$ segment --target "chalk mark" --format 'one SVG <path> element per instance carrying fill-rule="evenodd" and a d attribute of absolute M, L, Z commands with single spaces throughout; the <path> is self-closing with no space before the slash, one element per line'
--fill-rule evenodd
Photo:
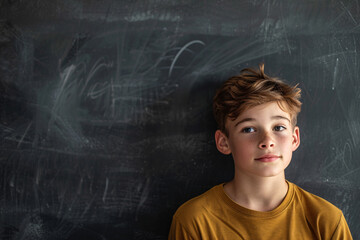
<path fill-rule="evenodd" d="M 105 203 L 106 198 L 108 190 L 109 180 L 109 179 L 110 178 L 106 177 L 105 187 L 102 199 L 103 203 Z"/>
<path fill-rule="evenodd" d="M 349 10 L 345 5 L 342 0 L 341 2 L 340 0 L 341 5 L 342 3 L 343 8 L 348 14 L 354 23 L 357 25 L 357 23 L 353 16 Z"/>
<path fill-rule="evenodd" d="M 80 95 L 82 95 L 86 88 L 89 82 L 93 77 L 99 70 L 99 69 L 104 68 L 109 68 L 113 67 L 113 63 L 112 62 L 106 63 L 103 57 L 101 57 L 95 62 L 86 78 L 84 86 L 81 92 L 80 91 Z"/>
<path fill-rule="evenodd" d="M 29 130 L 31 125 L 32 125 L 32 122 L 30 122 L 25 131 L 17 146 L 18 149 L 22 143 L 24 139 L 27 134 L 28 130 Z"/>
<path fill-rule="evenodd" d="M 340 178 L 344 178 L 360 170 L 360 167 L 356 168 L 348 172 L 340 177 Z"/>
<path fill-rule="evenodd" d="M 140 199 L 137 207 L 136 220 L 138 216 L 138 213 L 139 211 L 146 201 L 149 195 L 150 189 L 150 178 L 147 178 L 145 184 L 145 185 L 142 189 L 141 196 L 140 194 Z"/>
<path fill-rule="evenodd" d="M 190 42 L 183 46 L 180 50 L 176 55 L 171 65 L 169 70 L 169 74 L 168 76 L 170 77 L 172 73 L 174 67 L 177 60 L 184 51 L 190 46 L 194 44 L 198 44 L 205 45 L 205 43 L 199 40 L 194 40 Z"/>
<path fill-rule="evenodd" d="M 288 49 L 289 55 L 291 55 L 291 50 L 287 34 L 287 30 L 285 24 L 283 13 L 282 4 L 281 5 L 281 20 L 284 31 L 285 38 L 287 47 Z"/>
<path fill-rule="evenodd" d="M 339 60 L 339 58 L 336 58 L 336 62 L 334 72 L 332 87 L 332 90 L 335 90 L 336 81 L 338 76 Z"/>

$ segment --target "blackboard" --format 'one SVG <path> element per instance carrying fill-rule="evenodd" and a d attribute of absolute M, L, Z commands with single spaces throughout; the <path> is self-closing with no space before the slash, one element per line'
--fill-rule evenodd
<path fill-rule="evenodd" d="M 0 125 L 1 129 L 0 180 L 0 225 L 1 239 L 166 239 L 172 215 L 180 204 L 219 183 L 230 180 L 233 175 L 232 159 L 219 154 L 214 146 L 213 134 L 216 128 L 211 109 L 212 98 L 216 88 L 229 77 L 238 73 L 243 68 L 265 63 L 265 71 L 270 75 L 279 77 L 302 88 L 303 109 L 298 119 L 302 142 L 286 172 L 287 179 L 335 204 L 343 211 L 355 240 L 360 238 L 360 54 L 360 5 L 359 1 L 299 0 L 198 1 L 192 0 L 111 1 L 57 0 L 0 1 Z"/>

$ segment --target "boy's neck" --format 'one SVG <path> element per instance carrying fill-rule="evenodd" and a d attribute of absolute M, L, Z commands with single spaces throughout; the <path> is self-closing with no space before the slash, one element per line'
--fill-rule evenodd
<path fill-rule="evenodd" d="M 283 175 L 278 176 L 274 177 L 265 177 L 267 178 L 259 177 L 247 176 L 241 175 L 243 176 L 235 176 L 233 180 L 225 184 L 224 189 L 225 193 L 235 202 L 239 205 L 252 210 L 259 211 L 270 211 L 274 209 L 279 206 L 285 197 L 287 193 L 288 189 L 288 185 L 285 180 L 285 176 Z"/>

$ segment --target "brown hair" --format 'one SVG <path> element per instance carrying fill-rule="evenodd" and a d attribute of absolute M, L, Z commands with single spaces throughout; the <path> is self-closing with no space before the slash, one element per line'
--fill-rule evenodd
<path fill-rule="evenodd" d="M 297 116 L 301 109 L 300 94 L 302 90 L 296 87 L 299 85 L 291 86 L 276 78 L 267 76 L 264 72 L 264 64 L 261 63 L 258 70 L 248 68 L 241 70 L 240 75 L 234 76 L 225 81 L 221 87 L 217 91 L 213 100 L 213 113 L 219 129 L 228 136 L 228 133 L 226 129 L 226 119 L 229 118 L 233 121 L 245 110 L 258 105 L 274 101 L 278 103 L 280 108 L 290 114 L 292 126 L 296 126 L 297 120 Z"/>

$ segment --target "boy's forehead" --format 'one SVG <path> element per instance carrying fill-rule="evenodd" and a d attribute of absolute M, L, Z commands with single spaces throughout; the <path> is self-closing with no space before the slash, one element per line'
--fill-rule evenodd
<path fill-rule="evenodd" d="M 281 109 L 281 108 L 277 102 L 269 102 L 271 103 L 266 103 L 254 106 L 248 108 L 243 110 L 235 119 L 227 118 L 227 122 L 235 122 L 238 124 L 242 122 L 249 121 L 253 121 L 260 120 L 265 117 L 268 120 L 276 120 L 283 119 L 288 121 L 291 122 L 291 117 L 290 113 L 287 112 Z"/>

